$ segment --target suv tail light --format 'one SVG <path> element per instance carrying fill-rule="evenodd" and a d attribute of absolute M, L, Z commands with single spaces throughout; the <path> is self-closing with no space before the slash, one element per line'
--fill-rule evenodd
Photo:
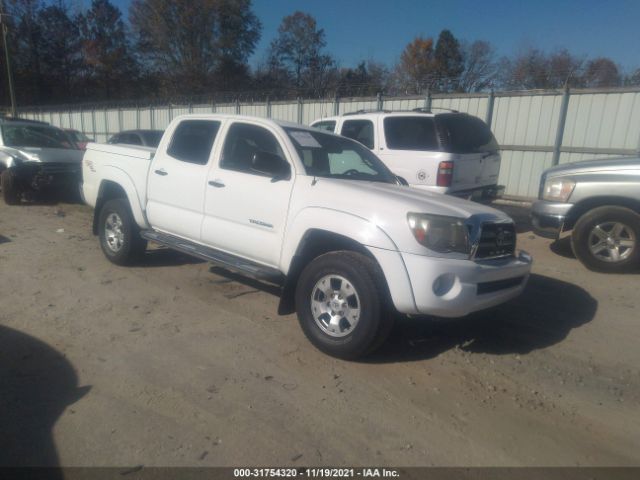
<path fill-rule="evenodd" d="M 450 161 L 443 161 L 439 163 L 436 185 L 442 187 L 447 187 L 451 186 L 452 182 L 453 174 L 454 163 Z"/>

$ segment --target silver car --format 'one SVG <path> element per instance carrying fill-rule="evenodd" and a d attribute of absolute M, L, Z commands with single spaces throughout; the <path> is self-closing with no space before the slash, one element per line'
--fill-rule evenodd
<path fill-rule="evenodd" d="M 24 199 L 28 199 L 38 192 L 51 188 L 62 188 L 77 193 L 81 178 L 81 164 L 83 153 L 66 132 L 43 122 L 15 119 L 0 118 L 0 184 L 5 202 L 11 205 L 20 203 Z"/>
<path fill-rule="evenodd" d="M 557 240 L 564 232 L 570 232 L 572 248 L 576 257 L 591 270 L 606 272 L 624 272 L 636 269 L 640 264 L 640 158 L 618 158 L 581 162 L 557 166 L 545 171 L 540 181 L 539 200 L 532 206 L 532 223 L 536 234 Z"/>

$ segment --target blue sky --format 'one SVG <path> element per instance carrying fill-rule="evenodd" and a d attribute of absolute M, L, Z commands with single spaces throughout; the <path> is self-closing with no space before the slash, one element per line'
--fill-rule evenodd
<path fill-rule="evenodd" d="M 528 46 L 535 46 L 548 52 L 564 46 L 574 53 L 591 57 L 608 56 L 628 70 L 640 67 L 640 0 L 438 0 L 253 0 L 253 8 L 263 25 L 262 39 L 249 63 L 254 65 L 265 57 L 265 53 L 283 17 L 298 10 L 312 14 L 326 33 L 328 51 L 345 67 L 353 66 L 362 60 L 372 59 L 391 65 L 396 62 L 405 45 L 418 35 L 437 37 L 442 29 L 449 28 L 458 39 L 472 41 L 478 39 L 488 40 L 495 46 L 499 55 L 509 55 Z M 126 14 L 130 2 L 126 0 L 113 0 Z"/>

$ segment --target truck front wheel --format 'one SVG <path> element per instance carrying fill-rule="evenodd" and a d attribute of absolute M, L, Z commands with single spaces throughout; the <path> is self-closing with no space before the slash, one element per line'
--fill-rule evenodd
<path fill-rule="evenodd" d="M 347 251 L 326 253 L 313 260 L 301 273 L 296 290 L 296 308 L 300 324 L 307 338 L 320 350 L 338 358 L 353 359 L 366 355 L 382 344 L 388 335 L 393 324 L 393 317 L 386 307 L 384 281 L 382 273 L 373 260 L 359 253 Z"/>
<path fill-rule="evenodd" d="M 129 265 L 135 262 L 144 252 L 146 248 L 146 241 L 140 237 L 140 232 L 126 201 L 122 199 L 115 199 L 105 202 L 100 211 L 98 229 L 101 247 L 108 260 L 117 265 Z"/>
<path fill-rule="evenodd" d="M 636 269 L 640 264 L 640 215 L 627 208 L 615 206 L 606 206 L 593 209 L 579 218 L 574 227 L 571 238 L 573 251 L 578 259 L 591 270 L 612 273 L 621 273 Z"/>

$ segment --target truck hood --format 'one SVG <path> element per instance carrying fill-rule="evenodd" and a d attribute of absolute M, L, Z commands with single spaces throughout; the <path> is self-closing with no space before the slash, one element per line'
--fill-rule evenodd
<path fill-rule="evenodd" d="M 547 177 L 596 172 L 602 172 L 616 170 L 638 170 L 640 167 L 640 157 L 621 157 L 619 158 L 601 159 L 584 161 L 556 166 L 546 170 L 543 174 Z"/>
<path fill-rule="evenodd" d="M 68 163 L 77 164 L 81 163 L 84 152 L 82 150 L 72 149 L 39 148 L 33 147 L 12 147 L 2 146 L 0 149 L 2 152 L 26 162 L 30 161 L 34 162 L 53 163 Z"/>
<path fill-rule="evenodd" d="M 372 182 L 323 178 L 318 178 L 314 186 L 309 178 L 310 186 L 303 190 L 307 191 L 306 205 L 338 211 L 364 219 L 383 231 L 391 238 L 399 251 L 421 255 L 439 256 L 451 258 L 451 254 L 437 254 L 433 252 L 428 253 L 426 249 L 415 240 L 408 225 L 407 214 L 411 212 L 455 217 L 467 220 L 473 227 L 482 223 L 499 223 L 512 222 L 511 218 L 502 212 L 487 206 L 446 195 L 417 189 L 405 186 Z M 464 254 L 459 258 L 467 258 Z"/>
<path fill-rule="evenodd" d="M 488 220 L 503 221 L 509 221 L 510 217 L 499 210 L 477 203 L 446 195 L 409 187 L 383 183 L 323 178 L 318 178 L 316 184 L 313 188 L 318 190 L 314 193 L 313 199 L 324 199 L 324 207 L 339 210 L 335 200 L 345 199 L 348 212 L 373 221 L 383 219 L 389 222 L 397 221 L 398 213 L 402 212 L 402 221 L 405 222 L 406 213 L 411 212 L 457 217 L 465 219 L 475 215 L 479 215 Z"/>

